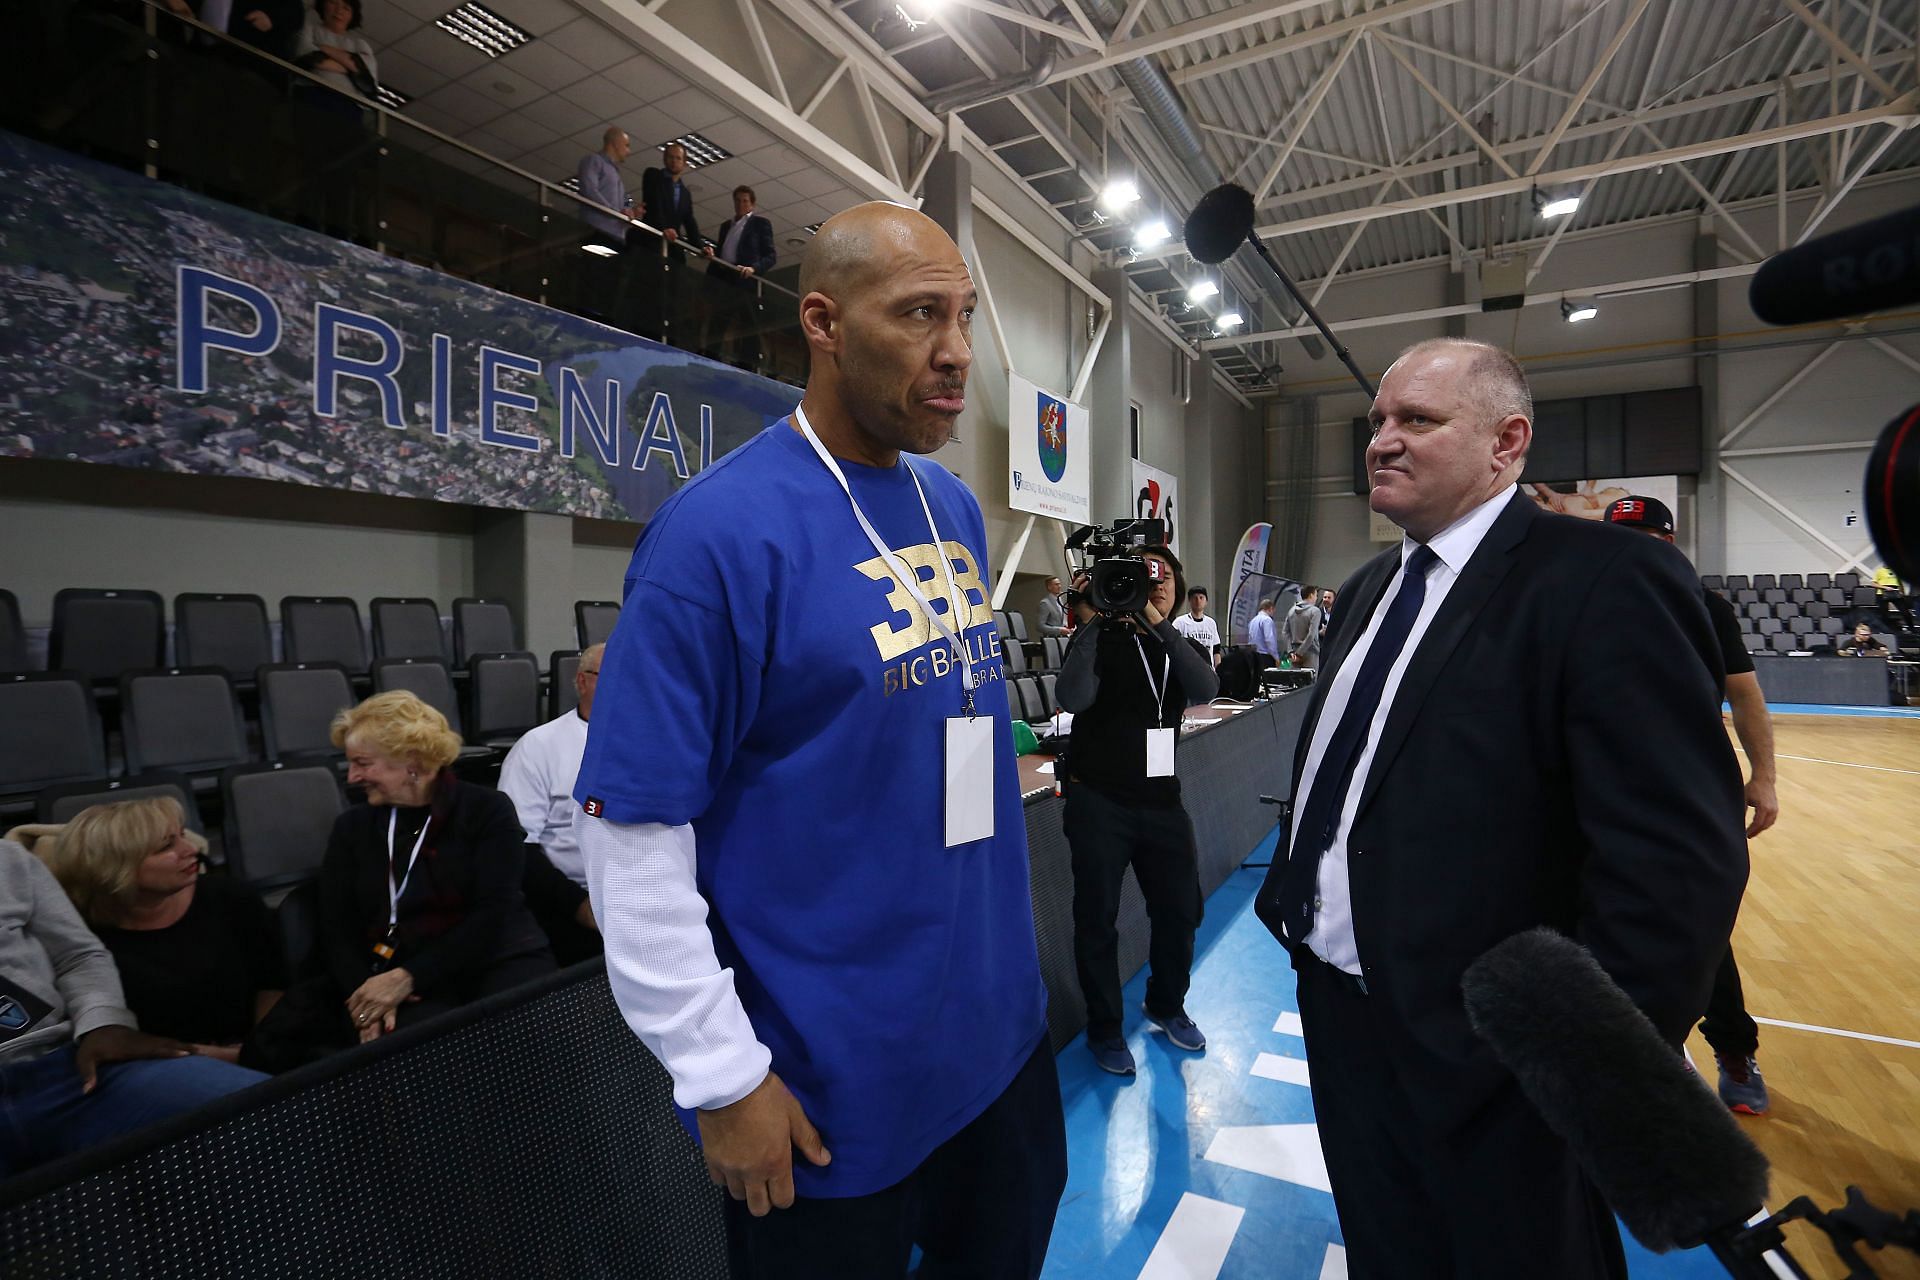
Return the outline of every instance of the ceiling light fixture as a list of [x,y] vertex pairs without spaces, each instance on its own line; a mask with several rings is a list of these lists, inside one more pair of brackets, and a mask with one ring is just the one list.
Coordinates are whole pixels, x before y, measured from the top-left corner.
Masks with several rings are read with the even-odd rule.
[[1598,313],[1597,305],[1591,301],[1583,301],[1562,300],[1561,309],[1564,321],[1571,323],[1579,323],[1596,317]]
[[1136,185],[1132,180],[1123,178],[1110,181],[1102,190],[1099,196],[1099,205],[1105,210],[1111,213],[1120,213],[1140,199],[1140,194]]
[[1533,199],[1538,216],[1545,219],[1554,219],[1570,215],[1578,209],[1581,203],[1581,196],[1577,194],[1549,200],[1536,188],[1533,193]]
[[688,169],[693,170],[713,163],[732,158],[732,153],[697,132],[690,132],[662,143],[657,150],[664,150],[666,146],[679,145],[685,149]]
[[468,1],[435,20],[435,26],[495,59],[531,41],[533,35],[473,0]]
[[1186,296],[1190,302],[1199,303],[1217,295],[1219,291],[1218,285],[1210,279],[1203,278],[1193,283],[1188,289]]
[[1228,311],[1217,317],[1215,321],[1215,328],[1223,332],[1238,328],[1244,321],[1243,316],[1236,311]]
[[1133,243],[1137,249],[1146,250],[1156,248],[1165,243],[1171,238],[1171,233],[1163,220],[1156,219],[1141,226],[1136,233]]

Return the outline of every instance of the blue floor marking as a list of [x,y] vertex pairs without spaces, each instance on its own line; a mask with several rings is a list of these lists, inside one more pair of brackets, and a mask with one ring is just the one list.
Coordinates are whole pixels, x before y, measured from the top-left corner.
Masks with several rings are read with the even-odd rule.
[[[1259,1053],[1304,1058],[1302,1040],[1273,1030],[1281,1012],[1296,1012],[1293,973],[1283,953],[1250,909],[1265,870],[1243,868],[1208,899],[1198,941],[1188,1012],[1207,1035],[1210,1047],[1201,1055],[1184,1053],[1146,1030],[1139,1009],[1145,990],[1145,970],[1125,984],[1126,1035],[1139,1069],[1134,1079],[1108,1075],[1096,1066],[1081,1035],[1062,1050],[1059,1065],[1068,1136],[1069,1174],[1043,1276],[1047,1280],[1134,1280],[1145,1263],[1184,1193],[1190,1192],[1246,1209],[1219,1276],[1221,1280],[1319,1280],[1328,1245],[1342,1242],[1332,1199],[1328,1193],[1210,1162],[1203,1158],[1216,1133],[1228,1126],[1312,1123],[1311,1093],[1302,1087],[1249,1074]],[[1716,1280],[1726,1274],[1704,1249],[1656,1258],[1624,1235],[1632,1280]],[[1270,834],[1248,859],[1268,862],[1276,839]]]

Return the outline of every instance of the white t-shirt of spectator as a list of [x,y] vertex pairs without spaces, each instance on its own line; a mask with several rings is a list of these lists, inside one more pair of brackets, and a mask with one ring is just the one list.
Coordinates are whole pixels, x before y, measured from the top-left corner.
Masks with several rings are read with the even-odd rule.
[[1178,615],[1173,620],[1173,625],[1178,633],[1204,647],[1210,660],[1214,658],[1220,645],[1220,638],[1215,620],[1210,615],[1195,619],[1190,612]]
[[573,793],[588,737],[588,724],[575,710],[528,732],[515,743],[502,766],[498,788],[510,798],[529,841],[539,844],[557,869],[585,888],[586,874],[574,829],[573,814],[577,805]]

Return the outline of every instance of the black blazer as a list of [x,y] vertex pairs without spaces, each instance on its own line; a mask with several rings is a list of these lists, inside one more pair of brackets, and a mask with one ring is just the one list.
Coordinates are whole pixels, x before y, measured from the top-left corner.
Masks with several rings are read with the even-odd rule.
[[[1408,666],[1365,781],[1348,848],[1354,928],[1370,992],[1390,1005],[1408,1057],[1450,1079],[1446,1106],[1470,1107],[1508,1079],[1467,1025],[1459,986],[1474,958],[1514,933],[1545,924],[1578,939],[1675,1045],[1704,1010],[1711,977],[1725,951],[1747,875],[1742,778],[1720,717],[1722,661],[1696,575],[1676,548],[1630,531],[1542,512],[1516,492],[1454,584]],[[1398,545],[1370,561],[1344,584],[1296,754],[1295,795],[1324,698],[1400,565]],[[1278,936],[1278,861],[1256,909]]]
[[[748,214],[746,226],[742,233],[739,249],[739,260],[736,265],[750,267],[759,275],[763,276],[774,269],[777,259],[771,222],[765,215],[754,212]],[[715,263],[709,265],[708,274],[734,281],[747,282],[738,273],[718,264],[720,247],[724,246],[735,220],[729,219],[721,224],[717,235]]]
[[[522,893],[525,836],[510,800],[501,793],[460,781],[444,770],[438,778],[428,838],[399,906],[396,966],[409,969],[418,994],[434,995],[449,987],[453,996],[495,962],[542,949],[548,942],[527,907]],[[336,819],[320,874],[321,930],[329,972],[343,992],[350,993],[371,975],[372,947],[386,933],[388,912],[387,807],[359,804]]]
[[698,249],[704,242],[696,221],[691,193],[683,176],[678,201],[674,197],[673,180],[662,167],[649,167],[642,173],[641,200],[645,210],[644,222],[662,231],[674,229],[689,248]]

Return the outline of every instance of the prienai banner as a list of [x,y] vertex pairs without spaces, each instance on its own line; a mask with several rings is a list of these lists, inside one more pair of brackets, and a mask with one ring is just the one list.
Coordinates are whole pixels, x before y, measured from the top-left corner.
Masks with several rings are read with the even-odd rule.
[[636,336],[0,132],[0,432],[0,454],[251,478],[485,506],[644,522],[687,479],[797,405],[800,390]]

